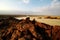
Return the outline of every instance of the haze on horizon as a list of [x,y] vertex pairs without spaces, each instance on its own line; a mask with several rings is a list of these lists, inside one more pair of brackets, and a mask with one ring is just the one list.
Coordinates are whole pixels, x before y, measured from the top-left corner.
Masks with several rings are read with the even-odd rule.
[[60,15],[60,0],[0,0],[0,15],[3,14],[12,14],[10,15],[14,14],[13,15],[17,14],[18,15],[23,14],[21,15],[25,14],[26,16],[26,14],[31,15]]

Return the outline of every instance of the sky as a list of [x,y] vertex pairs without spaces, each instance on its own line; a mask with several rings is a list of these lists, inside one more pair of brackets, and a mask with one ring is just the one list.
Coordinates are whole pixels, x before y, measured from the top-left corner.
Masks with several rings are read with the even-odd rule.
[[[22,14],[35,15],[60,15],[60,0],[0,0],[0,14],[12,14],[13,11],[13,14]],[[19,13],[21,12],[28,12],[26,13]],[[8,13],[9,12],[11,13]],[[33,13],[32,14],[32,12],[33,12]]]

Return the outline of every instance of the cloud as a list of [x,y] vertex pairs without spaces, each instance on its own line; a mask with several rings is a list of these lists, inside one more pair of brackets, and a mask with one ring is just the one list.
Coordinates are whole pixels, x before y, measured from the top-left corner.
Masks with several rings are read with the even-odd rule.
[[11,1],[7,0],[9,1],[3,0],[2,1],[0,0],[0,11],[21,11],[22,8],[18,8],[18,5],[14,5]]
[[40,7],[32,8],[33,12],[41,12],[39,13],[38,14],[38,15],[42,13],[42,15],[60,15],[60,4],[59,0],[52,0],[51,4],[46,6]]
[[26,4],[28,4],[30,1],[31,0],[21,0]]
[[[0,0],[0,12],[3,11],[21,11],[19,12],[24,11],[22,12],[27,11],[29,10],[27,8],[25,9],[22,4],[22,1],[21,0],[17,1],[13,1],[15,2],[8,0]],[[28,1],[25,0],[23,1],[28,3]],[[24,3],[24,5],[25,5],[25,4]]]
[[10,9],[12,8],[8,7],[7,3],[3,2],[0,2],[0,10],[6,10]]
[[50,14],[56,15],[60,15],[60,4],[59,0],[53,0],[51,4],[47,9],[47,10],[44,11],[51,13]]

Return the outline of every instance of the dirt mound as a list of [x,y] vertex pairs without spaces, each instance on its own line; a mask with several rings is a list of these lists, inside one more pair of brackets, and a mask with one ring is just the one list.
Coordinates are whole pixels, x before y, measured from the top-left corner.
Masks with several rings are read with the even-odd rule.
[[[57,26],[54,27],[54,26],[50,26],[51,25],[45,24],[45,23],[39,23],[39,22],[35,21],[35,19],[32,20],[32,22],[29,17],[25,19],[21,19],[21,20],[19,20],[12,17],[8,17],[8,18],[2,18],[2,19],[0,19],[0,40],[60,40],[59,38],[60,32],[58,30],[60,30],[59,28],[60,28],[60,25],[59,28],[57,28],[55,29],[55,27],[57,27]],[[57,35],[53,33],[56,33],[57,32]],[[54,39],[55,36],[55,39]],[[58,29],[58,30],[57,29]],[[56,30],[56,31],[55,31]]]

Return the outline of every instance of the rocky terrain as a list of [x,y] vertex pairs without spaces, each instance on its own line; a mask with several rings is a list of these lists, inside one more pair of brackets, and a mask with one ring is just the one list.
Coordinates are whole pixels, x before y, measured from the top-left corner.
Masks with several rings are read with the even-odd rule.
[[8,17],[6,18],[0,18],[0,40],[60,40],[60,26],[54,25],[56,26],[52,26],[44,23],[37,22],[35,19],[31,20],[30,20],[29,16],[28,18],[19,20],[13,17]]

